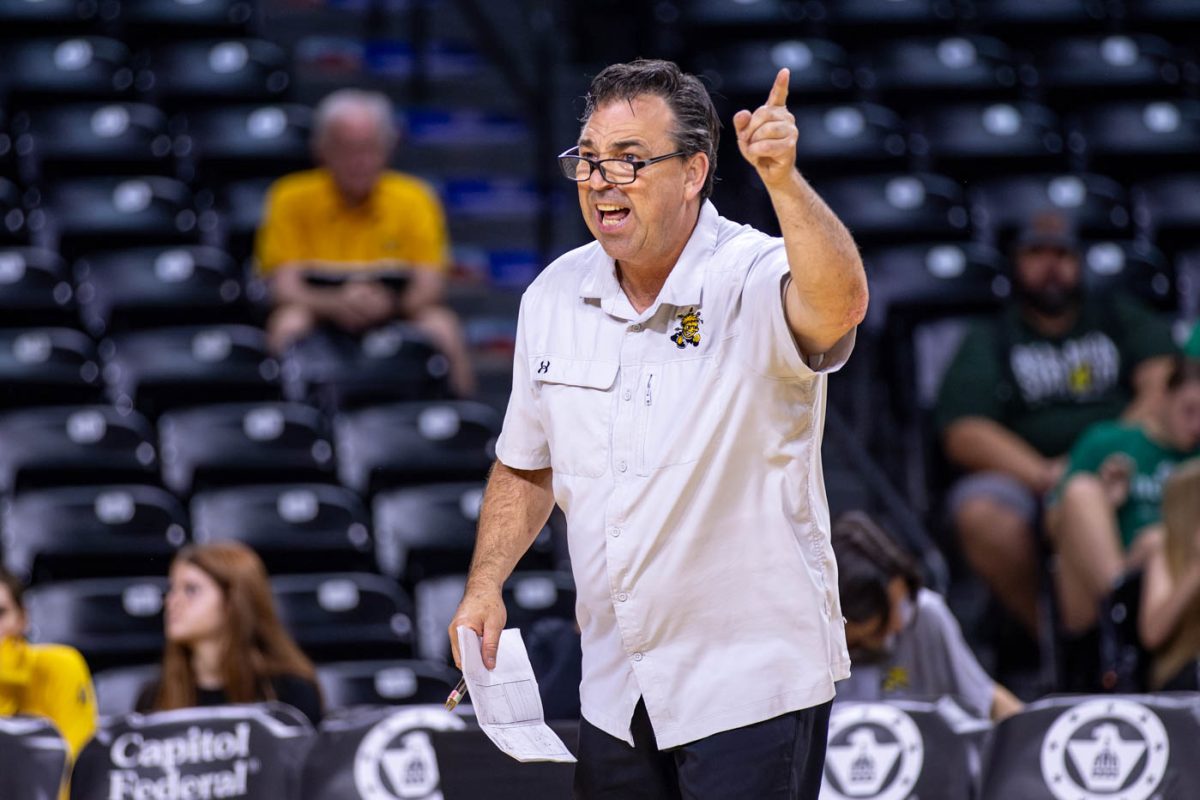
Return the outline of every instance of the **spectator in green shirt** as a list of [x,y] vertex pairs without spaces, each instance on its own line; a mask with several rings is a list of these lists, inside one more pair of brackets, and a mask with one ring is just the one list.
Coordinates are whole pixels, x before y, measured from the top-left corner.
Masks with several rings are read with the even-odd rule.
[[1198,321],[1193,329],[1189,339],[1185,346],[1184,351],[1188,356],[1195,358],[1200,358],[1200,321]]
[[1076,636],[1095,626],[1099,604],[1123,571],[1145,565],[1154,540],[1144,534],[1161,523],[1163,487],[1178,463],[1200,455],[1200,360],[1178,356],[1169,379],[1165,401],[1156,417],[1140,423],[1104,422],[1091,427],[1071,450],[1067,473],[1052,497],[1046,515],[1046,532],[1058,551],[1057,588],[1061,621],[1066,632]]
[[936,421],[948,461],[969,474],[951,489],[946,503],[967,563],[982,577],[1003,604],[1033,634],[1037,627],[1038,550],[1035,535],[1041,496],[1056,485],[1064,472],[1067,450],[1087,427],[1104,419],[1145,419],[1160,402],[1175,345],[1168,324],[1131,298],[1118,295],[1092,296],[1083,290],[1079,245],[1069,219],[1051,210],[1034,215],[1017,239],[1013,261],[1014,302],[994,318],[980,322],[968,333],[944,377],[936,409]]

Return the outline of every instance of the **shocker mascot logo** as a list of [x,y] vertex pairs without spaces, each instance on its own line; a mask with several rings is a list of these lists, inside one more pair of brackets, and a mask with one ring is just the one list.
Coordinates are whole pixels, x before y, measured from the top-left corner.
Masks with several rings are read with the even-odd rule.
[[1067,710],[1051,725],[1044,738],[1040,755],[1042,778],[1057,800],[1102,800],[1106,798],[1125,800],[1147,800],[1154,796],[1164,778],[1170,751],[1168,737],[1162,721],[1150,708],[1130,700],[1106,699],[1084,702]]
[[379,722],[363,739],[359,746],[354,765],[355,785],[362,800],[442,800],[438,763],[428,730],[457,730],[466,727],[462,720],[439,709],[414,708],[400,711]]
[[684,313],[677,315],[680,322],[670,339],[680,349],[684,349],[689,342],[693,347],[699,346],[701,339],[699,331],[700,326],[703,322],[698,311],[693,308]]
[[919,729],[911,717],[899,708],[880,704],[856,704],[840,707],[834,706],[829,726],[827,756],[821,795],[822,800],[854,800],[861,797],[876,800],[904,800],[911,795],[921,774],[924,761],[924,741]]

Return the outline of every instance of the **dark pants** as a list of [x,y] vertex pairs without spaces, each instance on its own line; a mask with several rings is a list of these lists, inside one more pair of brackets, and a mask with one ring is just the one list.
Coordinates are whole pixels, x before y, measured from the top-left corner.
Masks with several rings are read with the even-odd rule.
[[639,701],[632,719],[633,748],[581,719],[574,791],[576,800],[814,800],[819,796],[825,757],[831,702],[711,736],[667,751],[659,751],[643,701]]

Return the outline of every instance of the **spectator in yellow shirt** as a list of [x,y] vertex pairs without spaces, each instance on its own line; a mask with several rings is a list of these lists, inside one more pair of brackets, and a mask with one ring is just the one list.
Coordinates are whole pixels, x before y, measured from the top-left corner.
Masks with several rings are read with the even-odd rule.
[[25,641],[26,616],[22,600],[22,583],[0,567],[0,716],[23,715],[44,717],[53,722],[66,740],[72,760],[95,733],[97,719],[97,708],[89,669],[78,651],[65,645],[34,645]]
[[475,381],[458,317],[441,303],[449,249],[443,210],[433,190],[421,180],[386,168],[397,138],[390,101],[380,93],[346,89],[329,94],[315,110],[313,148],[319,168],[280,178],[269,190],[256,243],[256,257],[260,272],[269,279],[274,309],[267,325],[270,346],[278,353],[324,324],[356,334],[398,318],[407,320],[426,333],[449,360],[451,389],[463,397],[474,393]]

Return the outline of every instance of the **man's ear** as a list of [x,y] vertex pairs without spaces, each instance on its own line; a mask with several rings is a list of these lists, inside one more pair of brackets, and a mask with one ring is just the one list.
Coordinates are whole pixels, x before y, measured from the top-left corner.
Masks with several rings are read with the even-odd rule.
[[685,199],[690,200],[700,195],[706,181],[709,167],[709,159],[706,153],[699,152],[687,157],[685,164]]

